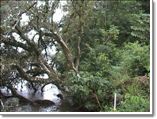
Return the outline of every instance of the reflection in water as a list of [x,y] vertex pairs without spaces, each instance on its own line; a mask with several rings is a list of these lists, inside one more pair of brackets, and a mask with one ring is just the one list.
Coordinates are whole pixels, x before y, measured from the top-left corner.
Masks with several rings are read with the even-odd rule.
[[[55,103],[55,105],[50,105],[47,107],[43,107],[40,105],[36,106],[32,106],[30,111],[40,111],[38,112],[42,111],[46,112],[53,111],[57,111],[58,106],[61,104],[61,99],[58,97],[57,96],[60,92],[60,91],[54,84],[50,84],[46,85],[43,89],[43,93],[41,90],[42,85],[38,87],[38,88],[37,92],[34,92],[33,88],[29,86],[28,87],[28,83],[27,81],[23,81],[16,84],[15,88],[16,88],[18,94],[32,101],[40,100],[41,101],[43,100],[44,101],[46,100],[51,101]],[[0,91],[6,96],[10,96],[12,95],[10,90],[5,87],[1,88],[0,87]],[[19,108],[21,109],[23,105]],[[19,110],[18,108],[17,110]],[[27,105],[28,107],[28,104]]]

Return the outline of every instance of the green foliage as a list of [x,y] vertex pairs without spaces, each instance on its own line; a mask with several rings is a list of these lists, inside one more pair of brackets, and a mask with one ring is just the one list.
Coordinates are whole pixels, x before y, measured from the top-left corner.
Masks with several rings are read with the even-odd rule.
[[118,27],[113,25],[111,25],[109,29],[106,31],[104,29],[100,29],[102,34],[103,34],[104,38],[107,38],[105,39],[107,43],[107,40],[116,40],[118,38],[119,32]]
[[145,75],[148,71],[149,73],[149,65],[150,67],[149,61],[150,63],[149,58],[149,46],[145,45],[146,46],[143,46],[137,42],[133,43],[129,43],[125,45],[121,53],[121,59],[120,68],[121,66],[123,71],[127,71],[129,74],[134,76],[137,75]]
[[[149,10],[148,6],[149,1],[139,0],[133,0],[129,1],[123,0],[119,0],[81,1],[67,1],[63,8],[66,13],[62,20],[58,22],[53,21],[55,16],[54,14],[57,8],[62,8],[61,1],[55,1],[47,2],[38,8],[36,4],[29,10],[26,9],[35,2],[34,1],[30,2],[24,1],[18,2],[16,1],[2,2],[2,6],[0,9],[3,13],[2,18],[1,30],[3,31],[2,36],[6,36],[6,40],[13,41],[13,44],[6,43],[1,44],[0,52],[2,56],[1,60],[1,64],[3,64],[4,68],[2,72],[3,80],[10,80],[8,74],[12,73],[12,70],[9,65],[12,63],[20,64],[26,73],[29,68],[30,63],[42,63],[41,70],[49,70],[53,73],[48,73],[52,78],[52,82],[56,79],[50,74],[55,75],[61,79],[61,83],[65,81],[65,87],[67,87],[67,93],[72,99],[74,108],[78,111],[113,111],[113,96],[114,92],[117,92],[117,111],[129,112],[144,111],[149,111],[149,102],[150,88],[149,84],[150,58],[149,21],[150,16],[148,12]],[[32,38],[28,40],[20,38],[22,43],[31,50],[18,52],[17,49],[22,46],[17,46],[14,39],[8,35],[18,31],[11,28],[15,25],[11,22],[17,21],[20,12],[24,12],[26,10],[26,15],[29,15],[30,21],[27,26],[21,26],[22,32],[25,36],[30,30],[34,29],[40,37],[32,46],[28,41],[32,42]],[[47,49],[52,46],[55,46],[56,52],[53,56],[49,56],[49,52]],[[79,64],[77,72],[70,72],[69,69],[77,69],[77,63]],[[55,39],[56,32],[60,39]],[[42,50],[47,51],[43,55]],[[11,11],[7,11],[10,7]],[[52,34],[49,36],[45,35]],[[70,56],[69,59],[66,57]]]
[[61,52],[57,54],[59,55],[56,56],[56,61],[55,59],[56,64],[56,68],[61,71],[62,74],[66,69],[65,62],[66,61],[63,53]]
[[[149,60],[149,46],[140,44],[139,42],[134,42],[136,43],[126,43],[122,49],[117,49],[117,53],[114,53],[115,57],[119,60],[116,62],[116,65],[112,65],[110,72],[111,76],[108,76],[111,78],[109,78],[112,83],[113,88],[119,92],[122,96],[123,97],[119,104],[117,108],[117,111],[132,112],[138,112],[149,111],[149,92],[150,94],[149,87],[149,77],[145,78],[144,75],[148,75],[149,71],[149,65],[150,67]],[[146,82],[142,82],[142,80],[144,81]],[[141,77],[139,76],[143,76],[143,77]]]
[[111,83],[105,79],[101,77],[95,76],[87,72],[80,72],[80,78],[76,77],[75,75],[69,74],[69,78],[67,82],[69,86],[69,91],[68,93],[72,96],[73,102],[77,109],[77,106],[80,111],[84,110],[87,111],[98,111],[102,110],[104,105],[108,105],[112,102],[109,101],[109,98],[112,94],[112,88],[113,90]]
[[149,16],[150,18],[149,14],[145,14],[141,13],[139,14],[133,14],[130,20],[131,24],[131,34],[133,37],[134,38],[137,40],[137,38],[140,43],[141,41],[141,44],[149,44],[150,40],[149,40],[150,38],[149,33],[150,35],[149,29],[150,31],[149,24],[149,19],[150,21]]
[[[109,47],[105,47],[104,45],[99,45],[94,49],[95,48],[90,48],[88,55],[87,53],[85,59],[82,61],[81,62],[80,69],[84,71],[88,71],[93,72],[93,75],[96,75],[99,71],[102,75],[103,76],[107,75],[108,70],[109,72],[110,66],[110,60],[108,55],[109,55],[108,53],[110,52],[109,49],[110,51]],[[89,59],[91,60],[88,60]]]
[[149,105],[149,100],[145,98],[140,96],[136,96],[128,94],[125,94],[125,97],[124,102],[120,103],[122,104],[117,108],[119,110],[117,111],[126,112],[148,112],[149,111],[149,107],[150,103]]
[[[149,50],[149,46],[145,45],[141,45],[140,43],[136,42],[134,43],[129,43],[125,44],[123,48],[119,49],[118,48],[115,52],[117,53],[113,53],[113,56],[112,61],[116,62],[111,64],[113,64],[110,69],[110,74],[111,74],[113,79],[120,80],[128,80],[130,76],[131,77],[138,76],[142,76],[146,74],[147,76],[149,73],[150,67]],[[118,60],[113,60],[114,58]]]

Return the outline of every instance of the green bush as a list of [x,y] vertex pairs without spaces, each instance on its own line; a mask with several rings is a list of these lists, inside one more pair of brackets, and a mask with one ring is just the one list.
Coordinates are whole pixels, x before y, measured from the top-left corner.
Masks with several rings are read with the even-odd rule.
[[143,46],[137,42],[133,43],[130,43],[126,44],[122,51],[121,52],[121,61],[120,65],[122,68],[122,70],[126,71],[132,76],[141,75],[145,75],[145,73],[149,72],[150,68],[149,70],[150,63],[149,58],[150,60],[149,55],[149,46],[143,45],[145,46]]
[[125,44],[125,46],[121,49],[117,49],[117,53],[115,53],[115,57],[119,59],[118,60],[115,65],[112,65],[109,72],[110,72],[111,76],[110,79],[113,80],[118,83],[119,81],[119,83],[127,80],[131,80],[131,78],[138,76],[150,75],[149,74],[150,68],[149,50],[149,46],[143,45],[145,46],[143,46],[137,42],[133,43],[129,43]]
[[125,112],[146,112],[150,111],[149,108],[150,104],[149,103],[149,99],[145,98],[141,96],[129,95],[131,94],[126,93],[125,96],[124,102],[120,103],[122,104],[117,108],[118,111]]
[[99,111],[103,110],[104,106],[104,105],[108,105],[113,102],[110,100],[109,99],[113,93],[112,86],[110,82],[103,78],[102,77],[94,76],[87,72],[80,72],[80,78],[76,77],[73,73],[69,74],[69,78],[67,82],[69,86],[69,95],[71,95],[74,105],[78,110],[83,111],[81,110],[88,111]]

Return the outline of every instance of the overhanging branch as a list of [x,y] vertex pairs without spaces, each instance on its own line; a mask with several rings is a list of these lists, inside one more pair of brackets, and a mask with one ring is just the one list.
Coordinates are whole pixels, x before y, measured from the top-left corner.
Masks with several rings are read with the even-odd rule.
[[39,78],[29,76],[23,69],[23,67],[22,69],[19,65],[13,64],[11,66],[12,68],[17,70],[22,78],[30,82],[35,82],[46,83],[51,82],[53,81],[49,79]]
[[30,49],[32,49],[31,52],[35,52],[35,53],[38,57],[40,54],[40,52],[38,48],[35,43],[31,42],[29,38],[25,35],[24,34],[22,30],[19,26],[16,26],[15,29],[16,29],[18,34],[19,34],[22,39],[26,41]]
[[73,57],[71,52],[69,48],[60,35],[59,35],[55,33],[42,33],[46,36],[52,37],[58,42],[56,43],[60,44],[61,48],[62,46],[63,52],[64,54],[68,64],[71,69],[73,69],[77,74],[77,71],[74,65],[73,61]]
[[27,51],[30,51],[29,47],[27,45],[20,42],[18,42],[15,40],[13,40],[9,38],[2,38],[1,36],[0,43],[4,43],[4,44],[13,46],[18,47],[20,47]]

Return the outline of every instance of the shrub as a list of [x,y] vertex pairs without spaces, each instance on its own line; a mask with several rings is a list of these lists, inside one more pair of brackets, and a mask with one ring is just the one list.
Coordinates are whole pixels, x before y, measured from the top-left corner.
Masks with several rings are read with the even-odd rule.
[[69,95],[71,95],[74,105],[78,110],[82,111],[100,111],[103,109],[104,105],[108,105],[113,102],[110,99],[109,101],[109,97],[111,97],[112,93],[112,88],[113,90],[111,83],[105,79],[101,77],[91,75],[90,73],[86,72],[80,72],[80,78],[76,77],[74,74],[69,74],[69,78],[67,82],[69,86],[69,92],[68,90]]
[[137,42],[133,43],[130,43],[126,44],[121,53],[121,61],[120,65],[122,68],[122,70],[126,71],[130,74],[129,75],[133,76],[140,75],[144,75],[149,72],[150,61],[148,60],[150,59],[149,56],[149,46],[143,45],[145,46],[143,46]]
[[125,98],[124,103],[123,101],[119,107],[118,106],[118,111],[125,112],[148,112],[149,110],[149,100],[148,99],[141,96],[137,96],[133,95],[127,93],[126,95],[125,93]]

